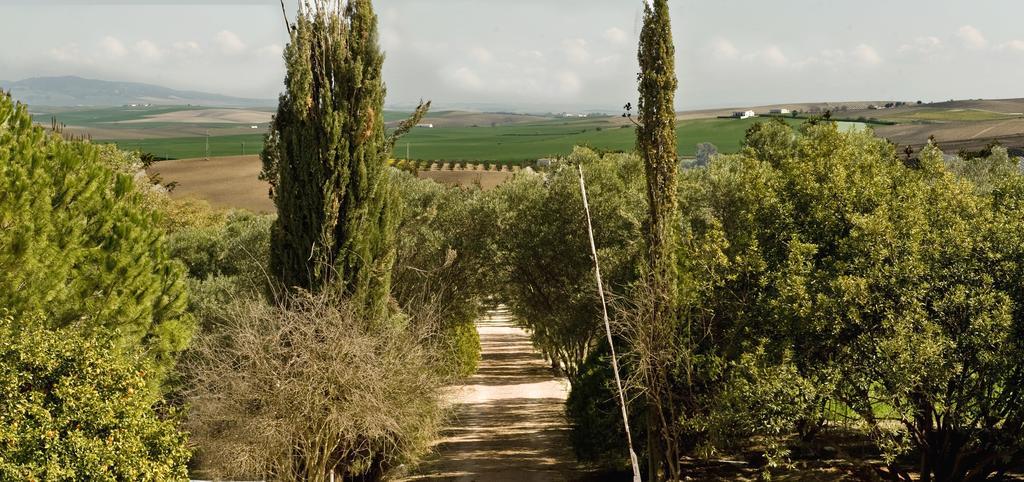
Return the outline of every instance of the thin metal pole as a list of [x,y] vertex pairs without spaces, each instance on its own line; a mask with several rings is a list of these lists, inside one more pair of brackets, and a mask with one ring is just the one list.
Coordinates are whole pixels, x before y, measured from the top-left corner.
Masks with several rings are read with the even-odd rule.
[[611,352],[612,363],[628,445],[634,475],[633,482],[642,482],[637,455],[634,450],[628,418],[628,413],[622,385],[619,372],[619,368],[610,325],[606,300],[593,231],[589,205],[582,165],[578,165],[581,192],[587,221],[588,234],[595,267],[595,276],[602,306],[602,312],[607,338]]

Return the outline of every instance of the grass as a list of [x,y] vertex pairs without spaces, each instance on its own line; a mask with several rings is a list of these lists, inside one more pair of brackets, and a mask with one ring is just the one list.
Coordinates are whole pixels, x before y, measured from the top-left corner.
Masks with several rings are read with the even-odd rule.
[[[451,161],[485,161],[509,163],[568,155],[576,144],[609,151],[630,151],[635,146],[635,128],[631,125],[623,126],[619,119],[593,119],[552,120],[533,123],[479,127],[417,128],[399,141],[393,154],[395,158],[404,159],[407,151],[411,159]],[[723,154],[738,151],[746,130],[755,123],[765,119],[698,119],[679,122],[678,137],[680,156],[694,156],[697,143],[708,142],[715,144]],[[124,149],[149,152],[161,158],[174,159],[204,157],[206,152],[206,137],[187,137],[112,141]],[[245,142],[244,154],[257,154],[263,145],[263,134],[259,133],[210,137],[210,156],[231,156],[243,154],[242,143]],[[788,119],[790,125],[798,125],[803,121]]]
[[[113,141],[119,148],[127,150],[135,150],[151,153],[160,158],[169,159],[200,158],[206,155],[206,136],[159,139],[119,140]],[[258,154],[263,146],[263,133],[259,134],[251,134],[209,137],[209,153],[211,157],[232,156],[248,154]]]
[[[633,150],[635,143],[635,129],[630,124],[624,127],[610,120],[553,120],[543,122],[493,127],[479,127],[416,129],[397,143],[394,158],[405,158],[408,145],[408,156],[413,159],[456,161],[485,161],[512,162],[567,155],[576,144],[605,150],[626,151]],[[693,156],[699,142],[712,142],[723,152],[737,152],[747,128],[758,120],[703,119],[680,122],[677,136],[681,156]],[[786,121],[796,125],[801,121]]]

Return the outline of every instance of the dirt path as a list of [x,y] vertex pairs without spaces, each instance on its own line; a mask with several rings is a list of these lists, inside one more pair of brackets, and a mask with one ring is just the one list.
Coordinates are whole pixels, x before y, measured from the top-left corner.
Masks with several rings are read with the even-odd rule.
[[477,323],[483,352],[478,372],[463,385],[452,389],[454,416],[437,447],[437,453],[419,468],[418,475],[405,480],[428,481],[502,481],[530,482],[574,480],[584,476],[577,469],[568,436],[568,429],[564,415],[564,402],[568,392],[568,382],[553,376],[549,365],[533,348],[527,333],[516,326],[506,310],[492,311]]

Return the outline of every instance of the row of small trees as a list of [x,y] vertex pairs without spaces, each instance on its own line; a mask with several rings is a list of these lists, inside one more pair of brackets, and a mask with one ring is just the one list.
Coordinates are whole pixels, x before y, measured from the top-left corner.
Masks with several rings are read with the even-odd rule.
[[[677,480],[703,458],[757,450],[768,473],[780,474],[799,458],[840,459],[846,477],[864,480],[907,480],[914,472],[927,481],[991,480],[1024,464],[1023,406],[1024,304],[1019,287],[1024,277],[1023,223],[1024,176],[1002,148],[988,157],[947,162],[934,145],[909,162],[871,133],[843,133],[831,122],[809,123],[797,131],[778,121],[753,126],[741,154],[716,156],[708,166],[680,169],[673,223],[677,298],[655,344],[647,334],[655,300],[645,274],[643,164],[637,155],[577,151],[545,178],[523,174],[492,192],[497,208],[496,290],[531,331],[538,346],[564,369],[573,388],[566,408],[580,458],[614,464],[628,462],[594,290],[575,165],[587,174],[600,260],[613,301],[617,337],[629,382],[631,418],[639,428],[650,428],[650,396],[665,412],[653,421],[656,444],[642,443],[648,457],[664,461],[648,469],[651,479]],[[868,456],[836,439],[840,437],[875,446]],[[656,362],[665,379],[652,379],[640,369]]]

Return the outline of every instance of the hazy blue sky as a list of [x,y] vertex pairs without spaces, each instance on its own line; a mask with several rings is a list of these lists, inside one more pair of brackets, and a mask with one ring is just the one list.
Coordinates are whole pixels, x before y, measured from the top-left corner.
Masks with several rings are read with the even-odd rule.
[[[823,100],[942,100],[952,98],[1024,97],[1024,0],[671,0],[680,78],[680,108]],[[382,44],[388,55],[385,71],[390,104],[413,102],[422,97],[444,103],[485,103],[559,108],[617,107],[635,98],[635,52],[642,0],[377,0]],[[247,97],[275,97],[284,76],[280,52],[287,39],[278,0],[166,1],[0,0],[0,79],[12,80],[41,75],[74,75],[113,80],[132,80]]]

